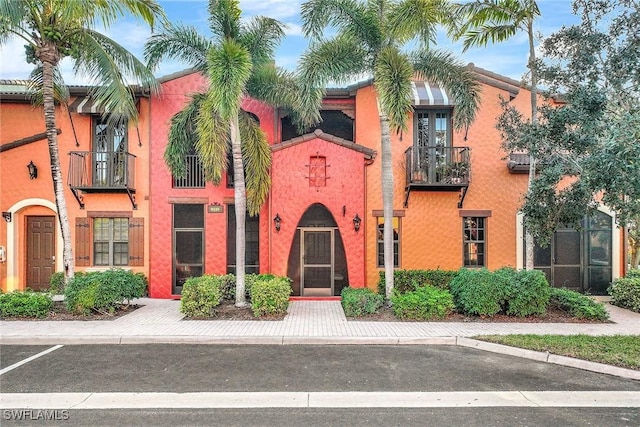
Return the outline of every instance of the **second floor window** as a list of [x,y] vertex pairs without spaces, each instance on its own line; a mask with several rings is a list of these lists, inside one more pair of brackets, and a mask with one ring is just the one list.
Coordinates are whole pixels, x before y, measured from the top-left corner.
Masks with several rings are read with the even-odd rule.
[[107,187],[124,185],[127,177],[127,146],[128,142],[127,127],[127,123],[123,121],[112,123],[100,117],[95,117],[93,121],[93,132],[92,136],[93,150],[92,148],[93,156],[92,162],[93,172],[93,184],[96,186],[102,186]]

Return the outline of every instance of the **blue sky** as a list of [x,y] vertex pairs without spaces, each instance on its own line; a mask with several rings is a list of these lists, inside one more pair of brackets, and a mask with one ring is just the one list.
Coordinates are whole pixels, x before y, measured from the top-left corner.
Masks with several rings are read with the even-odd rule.
[[[440,37],[437,48],[448,50],[455,54],[463,63],[473,62],[477,66],[519,80],[523,77],[526,70],[527,55],[528,49],[526,35],[521,34],[506,42],[484,48],[473,48],[462,54],[461,43],[451,44],[444,36]],[[277,52],[276,63],[280,66],[293,70],[300,55],[306,47],[306,41],[302,35],[299,14],[301,0],[239,0],[244,17],[263,15],[278,19],[288,26],[286,37]],[[209,35],[207,5],[207,0],[159,0],[171,21],[196,26],[203,35]],[[537,22],[536,31],[546,37],[563,26],[579,22],[578,18],[571,14],[571,0],[537,0],[543,16]],[[25,61],[23,43],[19,41],[11,41],[1,49],[0,79],[25,79],[29,76],[30,66]],[[150,34],[150,30],[131,20],[121,20],[112,26],[106,33],[141,58],[144,43]],[[67,84],[92,84],[83,76],[73,76],[69,62],[65,61],[60,65]],[[154,73],[159,77],[188,68],[186,64],[166,61]]]

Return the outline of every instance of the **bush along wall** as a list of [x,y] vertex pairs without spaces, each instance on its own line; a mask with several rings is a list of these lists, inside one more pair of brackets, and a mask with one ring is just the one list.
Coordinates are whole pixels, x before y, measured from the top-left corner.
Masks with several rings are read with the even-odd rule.
[[228,280],[227,276],[206,275],[198,277],[192,277],[186,280],[183,286],[181,297],[180,312],[191,318],[208,317],[215,316],[215,308],[219,306],[224,295],[224,290]]
[[612,302],[614,305],[640,313],[640,274],[635,275],[635,273],[631,275],[627,274],[628,275],[624,278],[615,279],[608,291],[612,298]]
[[448,290],[440,289],[428,285],[419,287],[416,290],[403,293],[398,292],[394,292],[391,298],[393,311],[395,316],[401,319],[430,320],[445,318],[454,308],[453,298],[451,294]]
[[251,308],[255,317],[268,316],[277,316],[286,314],[289,302],[289,298],[292,292],[291,283],[291,278],[266,275],[257,278],[250,286]]
[[[441,289],[449,289],[449,284],[454,277],[458,274],[458,271],[436,269],[434,270],[401,270],[394,270],[394,291],[402,293],[416,290],[418,288],[426,285]],[[385,296],[385,273],[381,270],[378,283],[378,294]]]
[[0,293],[0,318],[12,317],[33,318],[42,318],[47,316],[53,306],[53,302],[51,296],[45,293],[29,291],[15,291],[8,293]]
[[564,288],[552,288],[550,294],[550,305],[567,312],[576,318],[594,320],[608,320],[609,315],[603,303],[597,302],[585,295],[579,293],[575,291]]
[[341,303],[346,317],[360,317],[375,313],[380,309],[384,302],[384,296],[375,293],[367,288],[358,288],[344,287],[341,292]]
[[135,273],[121,269],[114,268],[103,272],[78,273],[65,285],[64,294],[67,310],[76,314],[88,314],[93,311],[103,314],[113,313],[117,309],[124,304],[129,304],[132,299],[146,296],[148,284],[146,277],[141,273]]

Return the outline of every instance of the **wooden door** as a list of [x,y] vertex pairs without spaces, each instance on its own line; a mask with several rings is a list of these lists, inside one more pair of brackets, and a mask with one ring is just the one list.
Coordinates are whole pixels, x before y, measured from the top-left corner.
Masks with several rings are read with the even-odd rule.
[[27,271],[27,280],[26,287],[35,290],[45,290],[49,288],[50,284],[50,278],[54,271],[55,265],[55,216],[27,216],[27,234],[26,249],[27,257],[26,261]]

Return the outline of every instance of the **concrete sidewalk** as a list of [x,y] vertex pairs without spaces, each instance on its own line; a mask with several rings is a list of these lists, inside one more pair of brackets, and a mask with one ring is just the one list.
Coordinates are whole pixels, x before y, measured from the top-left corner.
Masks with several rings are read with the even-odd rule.
[[[403,322],[347,321],[339,301],[292,301],[286,317],[280,321],[251,320],[247,321],[223,320],[185,320],[179,310],[180,302],[175,300],[141,299],[134,302],[144,306],[131,313],[113,320],[95,321],[0,321],[0,344],[44,345],[67,344],[147,344],[151,343],[212,344],[426,344],[461,345],[554,363],[558,363],[557,356],[491,344],[469,339],[477,335],[500,334],[531,334],[640,335],[640,314],[607,304],[612,323],[602,324],[580,323],[508,323],[452,322]],[[560,363],[591,370],[583,364],[599,365],[573,359]],[[640,371],[630,371],[630,376],[640,380]],[[621,369],[601,365],[614,370]]]

